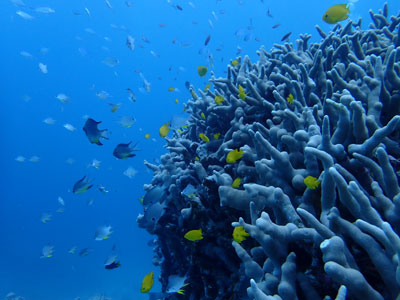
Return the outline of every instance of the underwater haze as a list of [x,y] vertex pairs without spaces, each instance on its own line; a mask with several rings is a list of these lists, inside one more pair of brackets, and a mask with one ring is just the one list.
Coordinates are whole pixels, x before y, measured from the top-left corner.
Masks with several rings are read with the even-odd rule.
[[[299,35],[309,33],[313,43],[320,40],[316,24],[328,33],[335,25],[322,21],[323,12],[341,1],[197,0],[188,1],[164,0],[85,0],[52,1],[48,0],[1,0],[0,5],[0,26],[2,34],[0,86],[2,142],[0,152],[2,175],[0,185],[0,299],[52,300],[95,299],[133,300],[150,299],[147,293],[141,293],[142,280],[150,271],[154,272],[153,292],[162,291],[157,279],[160,272],[153,262],[152,236],[137,226],[136,217],[144,211],[140,200],[145,193],[143,185],[151,183],[153,173],[144,165],[144,161],[157,165],[166,151],[160,129],[179,129],[189,117],[184,111],[184,105],[191,97],[188,85],[203,89],[208,83],[212,72],[218,77],[226,77],[227,67],[234,59],[247,55],[256,61],[256,51],[263,45],[268,50],[290,32],[287,41],[294,44]],[[361,18],[363,30],[370,24],[369,10],[378,11],[386,1],[367,0],[349,2],[351,20],[356,22]],[[389,16],[400,11],[400,1],[388,1]],[[206,76],[199,76],[198,66],[204,66],[208,69]],[[86,122],[91,119],[101,123],[89,126]]]

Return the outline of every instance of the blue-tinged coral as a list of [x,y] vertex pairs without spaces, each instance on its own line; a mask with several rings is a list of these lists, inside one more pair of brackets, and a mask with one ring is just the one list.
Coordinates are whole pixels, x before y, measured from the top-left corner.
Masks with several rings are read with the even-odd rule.
[[[295,44],[275,45],[270,52],[260,48],[258,62],[254,63],[246,56],[229,66],[227,78],[210,77],[215,89],[204,92],[190,87],[193,99],[188,102],[187,109],[191,116],[189,126],[166,140],[168,153],[162,156],[160,165],[146,164],[154,173],[152,183],[145,186],[144,214],[138,217],[139,225],[158,237],[154,241],[154,263],[161,266],[162,299],[176,299],[183,296],[167,292],[169,276],[181,276],[189,284],[185,289],[185,299],[284,299],[396,299],[400,292],[400,54],[400,15],[389,17],[387,5],[377,14],[370,12],[373,22],[368,30],[360,30],[360,23],[349,22],[344,26],[336,25],[329,34],[316,27],[322,39],[319,43],[309,43],[310,35],[301,35]],[[202,239],[188,240],[183,236],[193,229],[202,231]],[[233,242],[233,228],[239,228],[250,235]],[[236,178],[241,178],[240,185],[231,187]],[[205,140],[202,136],[218,138]]]

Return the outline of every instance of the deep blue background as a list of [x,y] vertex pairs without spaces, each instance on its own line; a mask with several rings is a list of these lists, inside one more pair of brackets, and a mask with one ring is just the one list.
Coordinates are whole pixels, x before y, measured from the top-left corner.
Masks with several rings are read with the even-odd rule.
[[[123,0],[111,0],[112,10],[101,0],[38,1],[26,0],[27,8],[16,7],[11,1],[1,0],[0,5],[1,58],[0,75],[0,123],[1,133],[0,162],[1,173],[0,188],[0,298],[12,291],[30,300],[73,299],[79,295],[83,300],[101,292],[114,299],[148,299],[139,290],[143,276],[153,269],[157,277],[159,272],[152,264],[152,249],[146,244],[152,237],[136,226],[136,216],[143,211],[138,198],[144,194],[143,184],[150,183],[152,174],[143,166],[143,161],[156,162],[164,151],[164,141],[158,135],[159,127],[181,111],[190,96],[183,83],[189,81],[199,88],[204,88],[209,77],[201,78],[196,73],[197,65],[208,65],[207,52],[213,53],[216,77],[223,76],[230,59],[236,58],[237,45],[255,61],[257,57],[255,52],[262,44],[269,50],[287,32],[292,31],[292,42],[302,33],[312,33],[314,42],[321,39],[315,30],[316,23],[328,32],[331,26],[321,21],[321,15],[336,1],[292,1],[224,0],[220,1],[192,0],[197,8],[192,8],[187,1],[176,1],[184,10],[177,10],[164,0],[132,1],[132,7],[127,7]],[[100,127],[109,129],[112,133],[111,138],[101,147],[89,143],[82,130],[84,114],[103,122]],[[111,191],[104,196],[95,187],[82,195],[71,194],[72,185],[84,175],[92,177],[95,184],[102,184]],[[116,143],[138,141],[140,150],[134,158],[118,161],[111,155]],[[368,10],[382,8],[384,1],[361,1],[354,4],[352,16],[363,18],[363,29],[369,24]],[[103,264],[114,244],[123,267],[112,271],[105,270]],[[93,239],[97,227],[109,223],[114,231],[109,240],[99,242]],[[68,250],[75,245],[80,249],[91,246],[93,251],[87,258],[69,254]],[[130,129],[122,128],[117,122],[124,115],[132,115],[138,120]],[[55,246],[54,257],[40,260],[41,249],[46,243]],[[136,70],[140,70],[152,85],[150,94],[141,93],[142,80]],[[32,12],[32,7],[49,6],[56,10],[55,14],[45,15]],[[118,58],[121,63],[112,69],[100,62],[108,57]],[[136,40],[136,49],[131,51],[124,45],[129,32]],[[139,172],[132,180],[122,174],[130,165]],[[389,1],[390,14],[396,14],[400,8],[400,1]],[[137,103],[129,102],[126,90],[129,86],[136,93]],[[43,212],[50,212],[54,217],[46,224],[41,224],[40,217]],[[34,20],[26,20],[15,14],[18,9],[35,16]],[[66,201],[65,212],[57,213],[59,195]],[[55,97],[60,93],[68,94],[71,103],[61,103]],[[113,97],[102,101],[94,94],[106,90]],[[121,108],[113,114],[107,102],[122,103]],[[102,162],[98,170],[86,166],[95,158]],[[49,74],[42,74],[37,67],[40,61],[48,66]],[[71,133],[62,127],[69,122],[78,129]],[[41,122],[49,116],[57,122],[51,126]],[[28,59],[20,55],[20,51],[27,51],[35,57]],[[40,161],[36,163],[27,161],[32,155],[40,156]],[[127,27],[127,31],[113,29],[110,24]],[[28,158],[22,164],[14,159],[20,155]],[[204,47],[204,40],[210,33],[211,39],[208,47]],[[70,166],[64,161],[72,157],[76,162]],[[168,93],[168,87],[176,87],[180,91]],[[92,206],[85,205],[89,198],[95,199]],[[97,34],[89,34],[84,28],[92,28]],[[151,132],[152,138],[146,141],[143,135]],[[160,291],[157,279],[152,291]],[[84,11],[85,6],[92,12],[90,18]],[[270,19],[266,14],[268,7],[274,17]],[[252,38],[245,43],[244,36],[250,33]],[[276,22],[282,25],[276,29],[270,29]],[[41,54],[41,48],[48,48],[48,54]],[[143,42],[140,36],[146,36],[150,43]],[[151,50],[159,53],[160,57],[153,57]],[[214,28],[209,27],[209,19],[213,22]],[[212,10],[219,19],[213,19]],[[88,54],[80,54],[79,48]],[[174,104],[177,97],[181,103]],[[182,46],[182,42],[191,46]]]

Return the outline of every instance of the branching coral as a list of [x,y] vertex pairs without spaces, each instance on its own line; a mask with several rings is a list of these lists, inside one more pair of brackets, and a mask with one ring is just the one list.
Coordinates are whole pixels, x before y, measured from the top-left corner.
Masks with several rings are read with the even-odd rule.
[[[162,266],[161,282],[165,290],[169,275],[186,276],[190,285],[185,294],[186,299],[322,299],[327,296],[338,299],[396,299],[400,292],[400,187],[399,183],[400,153],[400,15],[389,18],[386,4],[380,14],[370,13],[374,24],[366,31],[350,21],[346,26],[337,25],[329,35],[317,27],[322,42],[309,44],[310,35],[299,36],[296,50],[292,44],[276,45],[269,53],[261,47],[258,62],[253,64],[246,55],[236,66],[228,66],[227,78],[210,77],[215,89],[209,89],[188,103],[187,108],[191,116],[189,126],[166,141],[168,152],[161,159],[161,166],[146,164],[154,173],[152,184],[146,186],[147,194],[144,200],[145,215],[138,218],[139,224],[157,236],[155,244],[155,261]],[[242,226],[251,236],[241,243],[232,242],[232,226]],[[203,230],[205,238],[195,243],[183,239],[184,232],[199,228]],[[303,179],[311,175],[322,183],[315,189],[308,189]],[[227,154],[236,149],[244,154],[232,163],[226,163]],[[243,184],[238,188],[232,188],[232,180],[240,177]],[[199,137],[200,133],[212,138],[216,133],[218,138],[205,141]],[[146,215],[155,210],[157,217],[152,221]],[[195,191],[189,195],[183,191],[190,185]],[[216,103],[215,96],[222,96],[224,101]]]

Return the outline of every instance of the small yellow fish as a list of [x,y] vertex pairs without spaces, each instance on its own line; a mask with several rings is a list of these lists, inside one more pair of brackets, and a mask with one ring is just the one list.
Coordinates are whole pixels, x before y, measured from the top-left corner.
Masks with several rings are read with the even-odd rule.
[[142,282],[141,289],[141,293],[148,293],[151,289],[154,283],[154,281],[153,276],[154,276],[153,272],[149,272],[151,273],[146,274]]
[[222,133],[215,133],[213,136],[215,140],[219,139],[219,138],[221,134]]
[[150,137],[150,133],[146,133],[144,137],[147,139],[151,138]]
[[201,77],[205,76],[208,70],[208,68],[204,66],[198,66],[197,69],[197,71],[200,77]]
[[175,102],[177,105],[179,102],[179,101],[176,97]]
[[201,114],[201,117],[204,119],[206,119],[206,117],[203,111]]
[[196,100],[198,99],[198,96],[192,89],[191,94],[193,99]]
[[234,66],[234,67],[238,65],[239,63],[240,62],[236,59],[231,62],[232,66]]
[[293,104],[294,96],[290,93],[287,97],[286,99],[288,103],[289,102],[291,104]]
[[223,96],[215,96],[214,100],[216,104],[220,105],[225,100]]
[[119,108],[121,105],[121,103],[115,104],[111,103],[107,103],[111,106],[112,106],[111,108],[111,112],[116,112]]
[[166,123],[165,123],[160,127],[159,131],[159,135],[163,138],[165,138],[168,134],[170,130],[169,126],[170,124],[170,122]]
[[237,177],[233,182],[232,184],[232,188],[236,188],[240,187],[241,182],[241,178]]
[[169,86],[168,91],[171,92],[175,91],[175,88],[174,87],[170,87]]
[[244,89],[239,83],[238,88],[239,94],[238,94],[240,99],[245,100],[246,96],[246,94]]
[[239,226],[234,228],[232,236],[233,236],[234,241],[238,242],[236,243],[240,243],[245,240],[246,240],[246,237],[250,236],[249,233],[248,233],[244,230],[243,226]]
[[196,230],[192,230],[187,232],[184,236],[187,240],[195,242],[196,241],[203,239],[202,230],[203,229],[200,229]]
[[235,162],[243,157],[243,150],[242,150],[235,149],[231,151],[227,154],[226,161],[228,163],[235,163]]
[[307,176],[304,180],[304,182],[307,187],[307,188],[311,189],[315,189],[320,185],[320,181],[316,180],[318,179],[312,176]]
[[209,89],[211,85],[211,83],[209,83],[205,86],[204,91],[205,92],[207,92],[208,88]]
[[141,204],[143,204],[144,198],[144,196],[142,196],[138,199]]
[[331,7],[325,12],[322,18],[322,20],[329,24],[335,24],[348,18],[348,13],[349,15],[350,11],[346,4],[339,4]]
[[200,159],[197,155],[195,158],[195,161],[200,161]]
[[199,136],[204,142],[208,143],[210,140],[209,139],[205,134],[201,133],[200,132]]

